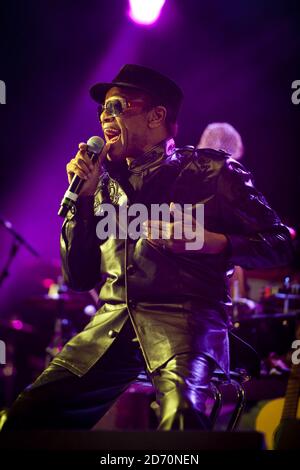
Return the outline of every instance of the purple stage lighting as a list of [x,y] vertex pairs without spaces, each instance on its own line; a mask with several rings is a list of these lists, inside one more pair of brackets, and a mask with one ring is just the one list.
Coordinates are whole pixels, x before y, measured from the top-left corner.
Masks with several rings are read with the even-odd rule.
[[165,2],[165,0],[129,0],[130,8],[129,15],[132,20],[137,23],[143,25],[150,25],[157,21],[159,17]]

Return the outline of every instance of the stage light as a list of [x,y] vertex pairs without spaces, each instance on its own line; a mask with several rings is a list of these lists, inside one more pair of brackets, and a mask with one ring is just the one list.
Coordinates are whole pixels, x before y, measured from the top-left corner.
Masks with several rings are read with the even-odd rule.
[[157,21],[160,15],[163,5],[164,7],[165,0],[129,0],[130,7],[129,14],[130,18],[135,22],[139,24],[146,25],[150,25]]

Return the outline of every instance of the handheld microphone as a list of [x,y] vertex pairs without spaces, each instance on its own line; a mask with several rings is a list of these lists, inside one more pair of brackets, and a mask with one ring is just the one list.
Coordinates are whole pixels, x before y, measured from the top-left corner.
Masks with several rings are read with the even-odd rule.
[[[75,205],[78,198],[79,193],[85,181],[77,175],[74,175],[70,184],[68,188],[63,197],[58,213],[58,215],[65,218],[67,214],[71,207]],[[87,153],[93,163],[95,163],[105,144],[103,139],[97,136],[92,136],[87,142]]]

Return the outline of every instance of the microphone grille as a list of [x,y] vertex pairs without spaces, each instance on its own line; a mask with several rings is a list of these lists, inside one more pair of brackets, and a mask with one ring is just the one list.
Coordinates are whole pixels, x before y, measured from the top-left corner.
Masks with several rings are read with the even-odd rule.
[[89,151],[96,154],[102,153],[101,152],[105,144],[103,139],[101,137],[97,136],[92,136],[94,137],[90,137],[87,142],[88,148]]

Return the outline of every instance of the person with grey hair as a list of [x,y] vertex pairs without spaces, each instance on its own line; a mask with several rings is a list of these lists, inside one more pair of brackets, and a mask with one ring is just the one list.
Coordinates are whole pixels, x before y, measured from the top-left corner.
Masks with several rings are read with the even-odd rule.
[[202,134],[198,144],[196,148],[211,148],[217,150],[223,150],[236,160],[242,159],[244,152],[244,147],[241,136],[235,128],[230,124],[226,122],[221,123],[215,122],[216,123],[211,123],[207,126]]

